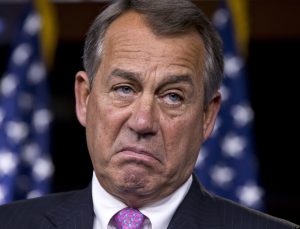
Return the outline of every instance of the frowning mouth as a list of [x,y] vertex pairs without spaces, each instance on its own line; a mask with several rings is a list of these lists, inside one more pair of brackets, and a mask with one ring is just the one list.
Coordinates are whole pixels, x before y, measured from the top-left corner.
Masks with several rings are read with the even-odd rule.
[[131,147],[123,147],[120,151],[119,149],[118,153],[121,153],[129,157],[133,158],[137,160],[144,161],[150,161],[148,162],[155,160],[161,162],[161,159],[153,153],[151,153],[145,149],[140,147],[135,147],[129,146]]

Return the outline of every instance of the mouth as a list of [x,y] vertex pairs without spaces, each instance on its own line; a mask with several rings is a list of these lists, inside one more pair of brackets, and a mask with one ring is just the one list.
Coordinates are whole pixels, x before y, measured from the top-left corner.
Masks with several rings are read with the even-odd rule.
[[125,147],[118,151],[118,154],[121,154],[128,158],[134,159],[136,161],[153,163],[153,161],[160,162],[161,162],[160,158],[153,153],[150,152],[144,148],[133,146],[135,147]]

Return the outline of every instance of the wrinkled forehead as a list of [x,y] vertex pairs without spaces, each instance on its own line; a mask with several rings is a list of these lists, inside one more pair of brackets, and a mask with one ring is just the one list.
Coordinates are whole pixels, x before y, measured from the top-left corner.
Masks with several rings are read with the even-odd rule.
[[[189,28],[185,28],[184,31],[179,31],[176,29],[165,29],[169,31],[170,32],[167,32],[161,29],[157,30],[156,28],[154,29],[150,21],[151,20],[146,18],[146,16],[133,10],[128,10],[115,19],[108,27],[105,37],[113,35],[114,33],[118,33],[124,31],[124,32],[135,29],[136,31],[140,30],[144,30],[146,29],[154,35],[152,36],[156,36],[160,38],[184,37],[197,37],[197,41],[195,40],[196,43],[199,42],[203,45],[203,41],[200,34],[199,33],[196,28],[193,27]],[[167,28],[171,27],[171,25],[166,25]],[[173,26],[176,27],[176,25]]]
[[176,65],[185,68],[191,72],[199,73],[203,72],[204,66],[205,50],[203,42],[199,34],[195,31],[191,31],[187,33],[167,36],[162,36],[154,34],[145,21],[144,16],[133,11],[128,11],[115,20],[110,26],[107,31],[104,38],[104,50],[103,61],[109,61],[113,63],[117,61],[126,62],[133,64],[139,62],[143,67],[146,61],[148,65],[158,63],[161,65]]

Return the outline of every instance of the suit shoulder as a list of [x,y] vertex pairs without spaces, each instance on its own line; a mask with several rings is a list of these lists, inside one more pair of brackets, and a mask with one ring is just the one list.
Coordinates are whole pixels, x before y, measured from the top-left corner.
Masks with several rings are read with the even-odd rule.
[[32,210],[35,209],[40,212],[45,208],[49,209],[52,206],[54,206],[62,202],[78,192],[79,191],[73,191],[69,192],[65,192],[61,193],[51,194],[41,197],[30,199],[25,200],[21,200],[10,203],[0,206],[0,214],[6,211],[8,211],[16,209],[27,209],[27,208]]
[[26,227],[28,225],[32,225],[35,229],[34,225],[38,222],[42,222],[45,218],[44,215],[51,209],[52,209],[76,195],[80,191],[74,191],[70,192],[52,194],[42,197],[25,200],[17,201],[7,204],[0,206],[0,216],[1,228],[18,228],[18,226],[22,225]]
[[213,196],[218,206],[220,206],[219,210],[222,217],[222,220],[226,228],[230,229],[241,228],[235,225],[243,225],[244,229],[256,228],[273,229],[291,229],[300,228],[296,225],[292,223],[282,219],[248,208],[231,201],[218,196]]

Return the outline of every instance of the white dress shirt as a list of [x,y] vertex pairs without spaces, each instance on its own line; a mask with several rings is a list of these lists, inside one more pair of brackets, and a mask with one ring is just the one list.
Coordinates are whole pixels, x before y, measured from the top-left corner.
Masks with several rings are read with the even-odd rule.
[[[143,224],[143,229],[166,229],[171,220],[171,219],[179,205],[182,201],[186,195],[191,185],[192,181],[192,175],[180,188],[170,195],[163,199],[155,203],[146,206],[139,209],[141,213],[148,217]],[[93,229],[115,229],[115,226],[112,225],[110,221],[115,214],[122,209],[127,207],[124,203],[104,190],[104,189],[98,181],[94,171],[92,181],[92,193],[93,205],[95,214],[94,223]]]

